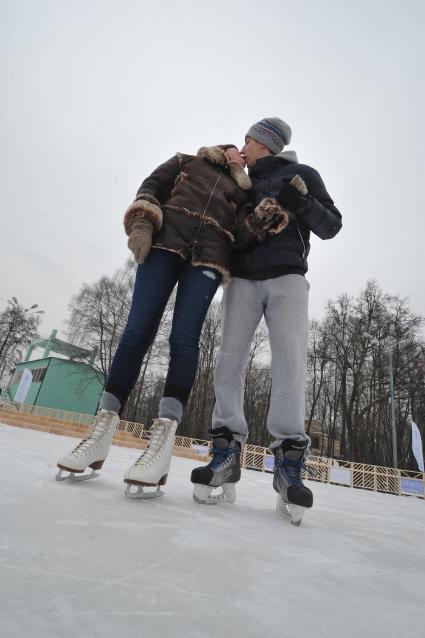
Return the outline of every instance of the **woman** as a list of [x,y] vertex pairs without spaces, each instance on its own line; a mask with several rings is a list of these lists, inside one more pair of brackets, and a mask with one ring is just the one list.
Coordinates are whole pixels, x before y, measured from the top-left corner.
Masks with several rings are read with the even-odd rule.
[[[210,304],[221,281],[229,277],[229,260],[237,226],[246,218],[251,181],[244,171],[245,161],[233,144],[201,148],[195,156],[178,154],[157,168],[142,184],[133,203],[125,213],[124,226],[129,239],[127,244],[133,253],[138,266],[131,308],[125,330],[115,355],[91,432],[73,451],[58,462],[58,479],[73,478],[90,466],[93,472],[78,479],[97,477],[93,470],[101,468],[106,457],[124,405],[138,378],[144,356],[155,338],[164,309],[175,285],[177,290],[170,337],[170,360],[163,396],[160,402],[158,418],[154,420],[149,446],[125,475],[128,497],[160,496],[159,486],[166,483],[177,426],[181,420],[196,374],[201,329]],[[143,493],[143,486],[157,486],[156,492]],[[139,486],[136,493],[129,492],[132,484]],[[70,475],[62,477],[62,470],[70,471]]]

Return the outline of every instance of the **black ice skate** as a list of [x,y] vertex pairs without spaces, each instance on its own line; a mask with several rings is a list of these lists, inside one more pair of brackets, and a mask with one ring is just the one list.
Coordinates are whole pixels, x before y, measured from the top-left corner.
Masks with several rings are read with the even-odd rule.
[[302,471],[304,467],[305,453],[308,444],[307,441],[299,441],[291,439],[286,439],[280,446],[272,450],[275,456],[273,486],[278,495],[276,507],[277,512],[281,514],[293,524],[299,526],[306,508],[311,508],[313,504],[313,495],[310,489],[303,484],[302,477]]
[[[213,458],[208,465],[196,468],[192,472],[191,477],[191,481],[194,485],[193,499],[198,503],[203,504],[216,504],[223,501],[233,503],[236,499],[235,483],[240,480],[240,457],[241,447],[239,442],[234,439],[232,433],[226,426],[210,431],[213,447],[211,453]],[[217,494],[212,494],[212,491],[220,486],[223,490]]]

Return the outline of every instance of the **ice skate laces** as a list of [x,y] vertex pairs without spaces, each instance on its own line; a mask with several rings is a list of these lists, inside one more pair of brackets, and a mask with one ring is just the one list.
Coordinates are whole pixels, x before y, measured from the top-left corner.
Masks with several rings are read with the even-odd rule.
[[213,457],[209,465],[213,469],[218,469],[226,464],[226,461],[235,454],[235,449],[229,448],[221,448],[213,447],[211,451],[212,457]]
[[277,470],[284,473],[289,483],[293,485],[303,485],[301,473],[305,468],[304,459],[295,460],[285,457],[283,459],[279,459],[275,461],[275,465]]
[[162,420],[155,420],[152,427],[150,440],[147,448],[137,460],[134,465],[138,467],[142,465],[148,467],[154,463],[162,448],[166,440],[167,430],[169,429],[169,425],[160,421]]
[[73,453],[78,452],[82,453],[91,447],[94,443],[98,443],[102,437],[105,433],[105,428],[108,424],[108,420],[107,415],[97,415],[93,424],[93,427],[89,435],[80,442],[73,451]]

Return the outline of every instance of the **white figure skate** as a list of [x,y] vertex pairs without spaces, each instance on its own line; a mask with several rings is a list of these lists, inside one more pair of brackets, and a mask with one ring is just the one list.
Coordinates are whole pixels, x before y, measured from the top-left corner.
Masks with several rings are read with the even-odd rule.
[[[132,498],[142,499],[158,497],[164,495],[159,486],[166,484],[168,474],[172,456],[172,452],[175,440],[175,434],[178,423],[167,418],[159,418],[154,420],[151,430],[151,436],[148,447],[129,470],[124,474],[124,481],[127,485],[125,493],[127,497]],[[156,487],[156,491],[145,491],[144,487]],[[130,491],[133,485],[137,487],[137,491]]]
[[[91,479],[98,477],[100,475],[94,470],[100,470],[109,451],[112,439],[119,422],[119,415],[115,412],[104,410],[100,410],[96,416],[91,430],[88,436],[79,443],[70,454],[60,459],[57,465],[59,469],[55,479],[59,481],[69,480],[73,482]],[[82,474],[87,468],[91,468],[92,472],[88,474]],[[69,472],[69,474],[61,475],[65,471]]]

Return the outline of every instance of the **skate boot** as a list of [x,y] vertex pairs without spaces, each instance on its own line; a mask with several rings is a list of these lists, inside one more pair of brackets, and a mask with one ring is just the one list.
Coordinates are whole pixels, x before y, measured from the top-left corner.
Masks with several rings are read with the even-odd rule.
[[[109,451],[112,439],[119,422],[119,415],[115,412],[109,411],[101,409],[96,416],[91,430],[88,436],[79,443],[70,454],[60,459],[57,464],[59,471],[56,476],[56,480],[62,481],[68,479],[72,481],[78,481],[90,479],[100,476],[94,470],[100,470]],[[89,467],[93,470],[90,474],[81,474]],[[69,474],[62,476],[63,471],[69,472]]]
[[[212,459],[208,465],[197,468],[192,471],[191,477],[191,481],[194,485],[193,499],[200,504],[206,504],[213,505],[223,501],[233,503],[236,499],[235,483],[240,480],[240,459],[241,447],[239,442],[234,439],[232,433],[228,428],[224,426],[210,431],[213,444],[212,453]],[[212,494],[213,489],[221,487],[221,491],[217,494]]]
[[291,439],[285,439],[280,446],[272,450],[275,456],[273,487],[278,494],[276,506],[276,511],[287,519],[293,524],[297,526],[301,524],[303,515],[306,508],[311,508],[313,504],[313,495],[310,489],[305,486],[302,481],[302,471],[304,467],[305,452],[308,444],[307,441],[299,441]]
[[[151,430],[151,436],[148,447],[129,470],[124,474],[124,482],[128,484],[125,493],[129,498],[152,498],[162,496],[163,492],[160,490],[160,486],[166,484],[168,474],[172,456],[172,452],[175,440],[175,433],[178,425],[177,421],[166,418],[159,418],[154,420]],[[146,487],[156,487],[156,491],[147,491],[143,489]],[[131,491],[131,485],[137,486],[137,491]]]

